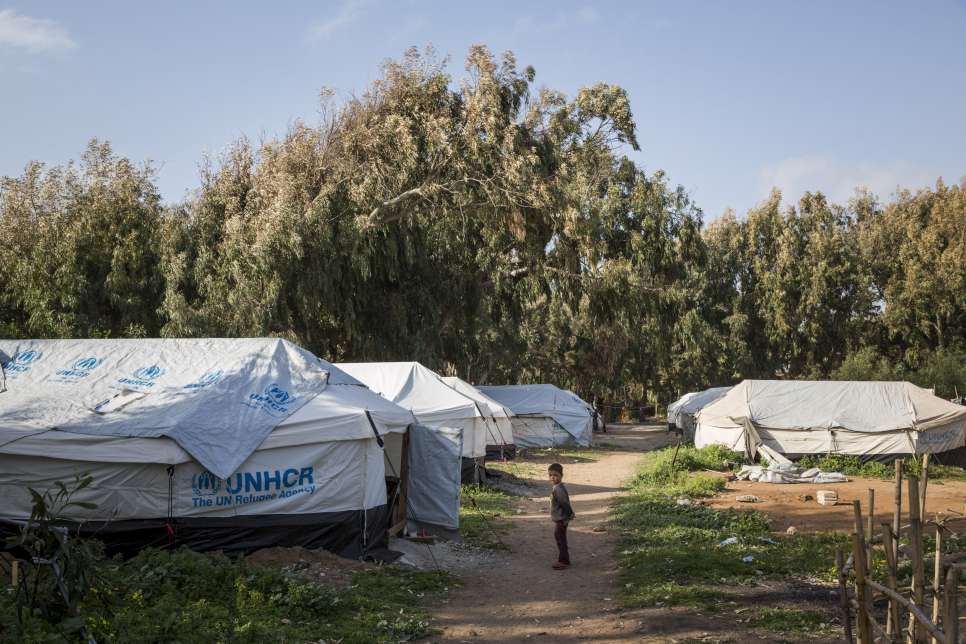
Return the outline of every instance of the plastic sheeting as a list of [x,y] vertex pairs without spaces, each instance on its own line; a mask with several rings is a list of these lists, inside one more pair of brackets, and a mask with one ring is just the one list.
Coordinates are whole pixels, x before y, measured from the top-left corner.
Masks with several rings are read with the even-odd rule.
[[696,446],[723,444],[737,451],[754,453],[757,445],[765,445],[783,454],[836,453],[859,455],[886,455],[936,453],[954,449],[966,445],[966,408],[940,399],[928,391],[906,382],[810,381],[758,381],[746,380],[715,402],[703,408],[697,415]]
[[86,435],[146,438],[169,437],[218,477],[227,478],[278,425],[327,388],[332,368],[312,354],[282,339],[116,340],[0,340],[0,365],[3,371],[3,391],[0,395],[0,428],[23,435],[52,430]]
[[430,524],[453,530],[458,529],[459,523],[462,435],[460,430],[413,425],[411,429],[409,447],[410,476],[407,515],[410,520],[422,524]]
[[[526,416],[550,418],[569,435],[568,439],[582,446],[590,446],[594,421],[590,405],[583,401],[573,393],[549,384],[524,385],[477,386],[480,391],[510,409],[518,418]],[[544,447],[560,444],[560,438],[550,426],[535,424],[532,428],[535,432],[526,439],[522,439],[516,428],[522,426],[515,422],[514,427],[515,439],[520,446],[537,446]],[[527,445],[525,441],[555,440],[551,445]]]

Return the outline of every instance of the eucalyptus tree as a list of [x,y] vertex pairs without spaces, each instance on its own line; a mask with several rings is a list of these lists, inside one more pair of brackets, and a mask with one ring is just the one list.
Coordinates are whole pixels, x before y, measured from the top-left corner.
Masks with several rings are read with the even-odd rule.
[[151,165],[138,166],[114,154],[110,145],[93,139],[77,163],[49,168],[38,162],[29,163],[22,176],[0,178],[0,237],[11,250],[0,267],[0,325],[4,334],[33,337],[137,336],[158,333],[162,279],[157,269],[161,207]]

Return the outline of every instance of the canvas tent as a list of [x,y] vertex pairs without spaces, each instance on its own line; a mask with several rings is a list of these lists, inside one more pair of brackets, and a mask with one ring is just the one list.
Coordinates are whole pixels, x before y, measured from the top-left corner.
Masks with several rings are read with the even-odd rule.
[[472,399],[445,384],[439,375],[417,362],[372,362],[368,363],[337,363],[338,367],[376,392],[413,413],[420,424],[429,427],[459,429],[462,433],[464,480],[468,482],[478,482],[487,440],[488,425],[484,414]]
[[[132,550],[144,545],[184,544],[194,548],[244,552],[271,545],[322,547],[353,557],[381,544],[392,512],[385,477],[401,470],[403,436],[414,422],[413,414],[373,393],[356,380],[303,349],[279,339],[202,339],[194,340],[0,340],[0,496],[0,528],[12,530],[30,514],[29,487],[43,489],[89,472],[95,481],[75,499],[95,503],[96,509],[73,508],[69,516],[119,550]],[[441,463],[428,477],[452,482],[457,500],[449,514],[458,513],[458,459],[454,454],[448,474]]]
[[511,421],[513,413],[500,403],[488,396],[472,385],[457,377],[442,377],[443,382],[460,393],[473,400],[484,415],[487,424],[486,451],[488,458],[494,458],[509,457],[513,455],[515,448]]
[[594,424],[594,416],[589,405],[574,394],[550,384],[521,385],[477,386],[480,391],[510,409],[515,417],[511,419],[516,446],[525,447],[549,447],[571,444],[590,446]]
[[695,430],[695,416],[701,409],[722,397],[729,391],[732,387],[715,387],[701,391],[688,393],[669,405],[667,411],[667,418],[669,431],[679,431],[686,442],[693,442]]
[[754,455],[761,444],[792,458],[806,454],[833,453],[882,458],[899,455],[946,452],[963,446],[966,439],[966,409],[937,397],[928,391],[906,382],[804,381],[766,381],[746,380],[733,388],[724,396],[698,412],[695,445],[721,444],[738,451]]

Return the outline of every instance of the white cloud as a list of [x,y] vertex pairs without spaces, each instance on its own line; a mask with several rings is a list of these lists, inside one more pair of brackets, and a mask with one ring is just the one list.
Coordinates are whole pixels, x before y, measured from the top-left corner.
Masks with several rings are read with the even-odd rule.
[[9,47],[21,49],[31,52],[38,52],[73,49],[77,46],[75,42],[64,28],[54,21],[34,18],[16,13],[13,9],[2,9],[0,13],[0,47]]
[[307,37],[312,42],[320,42],[328,40],[342,29],[355,22],[363,15],[364,11],[370,3],[370,0],[344,0],[336,14],[328,19],[316,22],[309,27]]
[[899,188],[914,189],[933,185],[937,176],[923,168],[904,161],[884,162],[846,162],[825,156],[815,155],[788,158],[763,168],[759,173],[759,195],[766,196],[774,186],[780,189],[786,202],[795,202],[807,191],[820,191],[834,202],[844,204],[854,195],[856,188],[863,187],[885,200]]

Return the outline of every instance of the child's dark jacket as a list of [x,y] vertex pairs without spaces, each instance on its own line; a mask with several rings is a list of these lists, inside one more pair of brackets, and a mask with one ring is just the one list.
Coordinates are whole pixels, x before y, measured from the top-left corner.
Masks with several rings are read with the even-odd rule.
[[562,482],[553,486],[551,497],[551,519],[554,521],[571,521],[575,515],[571,505],[569,495],[567,490]]

